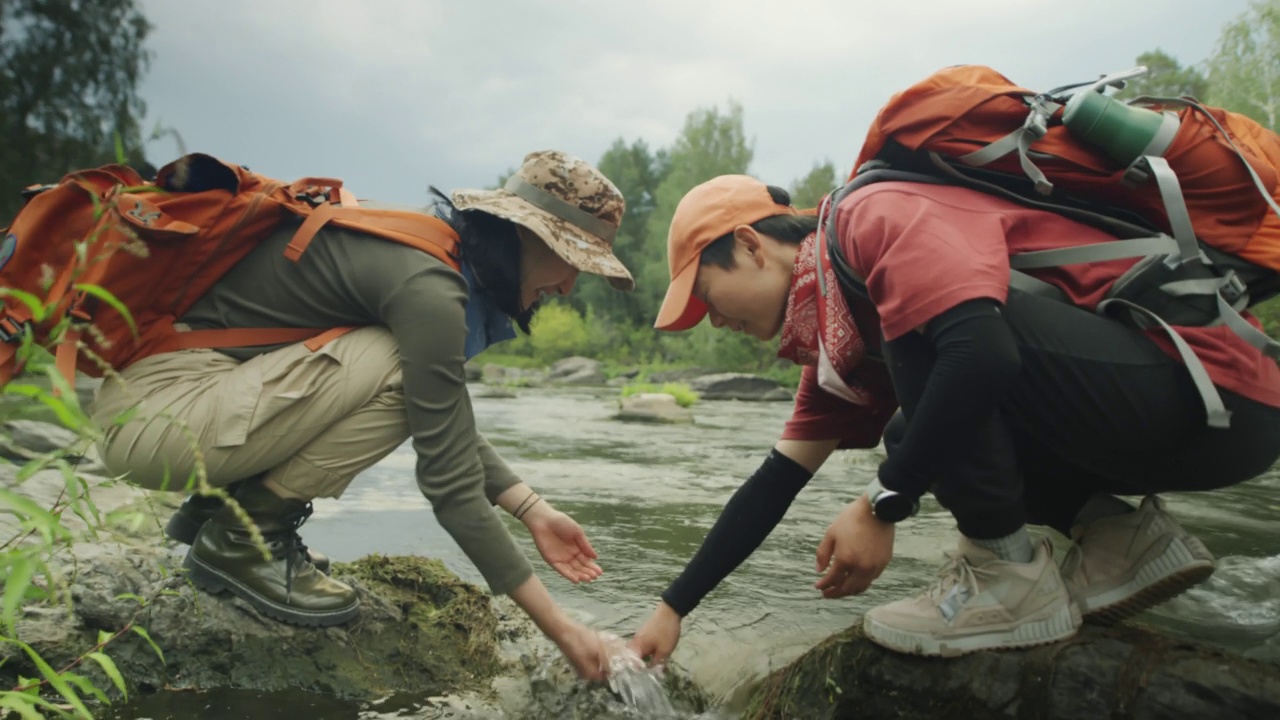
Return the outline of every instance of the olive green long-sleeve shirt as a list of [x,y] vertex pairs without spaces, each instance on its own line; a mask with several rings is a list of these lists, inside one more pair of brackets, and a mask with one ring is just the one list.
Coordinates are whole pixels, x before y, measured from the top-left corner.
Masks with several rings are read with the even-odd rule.
[[[477,431],[464,376],[465,309],[469,291],[461,275],[434,257],[406,246],[329,226],[318,233],[298,263],[285,259],[283,252],[296,227],[286,224],[232,269],[181,320],[193,328],[322,327],[381,325],[388,327],[399,345],[409,427],[417,458],[416,479],[440,522],[482,574],[494,594],[507,594],[531,576],[532,568],[491,507],[500,493],[520,481]],[[223,351],[241,360],[275,348],[227,349]]]

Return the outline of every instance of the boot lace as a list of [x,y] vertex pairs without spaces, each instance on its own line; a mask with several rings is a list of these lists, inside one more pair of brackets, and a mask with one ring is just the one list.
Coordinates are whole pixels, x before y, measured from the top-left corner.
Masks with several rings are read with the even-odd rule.
[[274,560],[285,560],[286,597],[291,595],[292,582],[296,573],[310,564],[308,551],[299,533],[299,529],[314,512],[312,502],[307,502],[299,511],[281,519],[282,529],[272,532],[263,534],[264,541]]

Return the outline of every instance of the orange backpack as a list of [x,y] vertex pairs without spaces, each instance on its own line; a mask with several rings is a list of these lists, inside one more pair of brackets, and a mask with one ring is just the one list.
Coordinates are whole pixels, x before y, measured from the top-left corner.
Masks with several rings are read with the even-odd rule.
[[[984,171],[1026,178],[1048,200],[1055,190],[1065,197],[1088,199],[1131,212],[1166,233],[1177,233],[1177,208],[1167,208],[1159,182],[1149,182],[1155,170],[1116,163],[1102,148],[1084,141],[1062,123],[1067,92],[1090,84],[1095,92],[1145,71],[1144,67],[1080,85],[1069,85],[1040,94],[1016,85],[999,73],[983,66],[959,66],[942,70],[897,94],[881,109],[867,136],[850,179],[870,162],[903,149],[926,161],[934,154],[957,172],[981,179]],[[1188,98],[1137,98],[1128,104],[1166,112],[1172,129],[1163,149],[1154,155],[1172,168],[1194,234],[1206,244],[1272,270],[1280,271],[1280,208],[1275,207],[1280,160],[1280,137],[1244,115],[1204,106]]]
[[230,269],[283,222],[293,217],[302,221],[284,254],[296,262],[323,225],[333,224],[420,249],[458,269],[457,234],[445,221],[418,212],[362,208],[338,179],[303,178],[288,185],[203,154],[190,154],[162,168],[153,182],[146,182],[131,168],[115,165],[70,173],[57,184],[28,189],[28,199],[9,228],[0,231],[0,385],[21,369],[24,335],[54,350],[58,370],[71,383],[76,369],[98,378],[107,366],[120,370],[146,356],[185,348],[254,346],[307,340],[314,348],[350,328],[278,328],[178,331],[173,324]]
[[[1104,92],[1146,71],[1144,67],[1040,93],[1020,87],[987,66],[958,66],[945,69],[893,96],[878,114],[866,138],[848,182],[824,201],[822,217],[847,194],[869,183],[888,180],[958,184],[996,194],[1022,204],[1061,213],[1110,232],[1117,242],[1011,255],[1011,287],[1065,300],[1060,290],[1023,272],[1034,269],[1125,258],[1142,258],[1114,283],[1096,310],[1139,328],[1163,328],[1177,347],[1200,391],[1211,426],[1226,427],[1229,416],[1201,363],[1171,327],[1224,324],[1267,355],[1280,361],[1280,345],[1240,316],[1243,310],[1280,292],[1280,137],[1243,115],[1202,105],[1191,98],[1139,98],[1121,103]],[[836,242],[827,242],[836,271],[844,270]],[[857,292],[856,281],[844,271],[841,284]]]

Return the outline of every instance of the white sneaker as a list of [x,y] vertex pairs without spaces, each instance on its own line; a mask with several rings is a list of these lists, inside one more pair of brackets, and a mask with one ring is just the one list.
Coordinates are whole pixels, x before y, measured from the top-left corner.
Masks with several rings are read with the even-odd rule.
[[1072,531],[1075,540],[1062,562],[1062,572],[1083,615],[1092,621],[1108,624],[1122,620],[1175,597],[1208,578],[1215,570],[1215,560],[1200,540],[1183,529],[1165,509],[1164,503],[1157,496],[1147,496],[1135,512],[1102,518]]
[[917,655],[951,657],[981,650],[1023,648],[1056,642],[1074,636],[1082,621],[1060,575],[1047,540],[1038,541],[1032,561],[1024,564],[1000,560],[995,554],[962,537],[958,551],[939,572],[936,581],[918,596],[875,607],[864,616],[863,629],[868,638],[889,649]]

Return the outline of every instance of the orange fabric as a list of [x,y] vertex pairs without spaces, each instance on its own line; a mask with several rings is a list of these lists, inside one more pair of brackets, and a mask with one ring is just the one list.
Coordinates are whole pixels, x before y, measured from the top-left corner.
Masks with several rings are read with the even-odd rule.
[[[912,151],[928,151],[954,158],[985,147],[1021,127],[1030,112],[1024,101],[1037,93],[1018,86],[988,67],[963,66],[944,69],[894,96],[878,113],[854,166],[855,170],[881,153],[890,138]],[[1240,159],[1204,115],[1189,107],[1175,111],[1181,124],[1177,136],[1163,155],[1177,174],[1197,236],[1206,243],[1280,271],[1280,223],[1254,185]],[[1168,231],[1163,204],[1154,181],[1134,187],[1123,183],[1125,171],[1099,150],[1076,138],[1055,118],[1045,136],[1031,145],[1035,163],[1056,186],[1067,193],[1097,200],[1135,212]],[[1278,191],[1277,170],[1280,165],[1280,138],[1243,115],[1210,108],[1274,197]],[[985,168],[1021,177],[1016,153],[1010,153]]]
[[[6,231],[16,239],[15,253],[0,268],[0,287],[22,291],[43,300],[51,310],[33,329],[36,342],[47,343],[49,333],[80,296],[79,308],[94,326],[79,339],[111,366],[120,369],[148,355],[183,348],[291,342],[327,336],[326,329],[279,329],[179,332],[172,326],[213,284],[289,216],[299,216],[317,230],[328,222],[422,250],[458,270],[457,235],[443,220],[412,212],[318,205],[296,196],[305,189],[355,201],[353,193],[341,193],[341,181],[312,177],[288,185],[205,155],[189,155],[161,169],[152,185],[128,168],[113,165],[68,174],[60,183],[32,197]],[[130,310],[137,333],[111,304],[75,291],[84,284],[102,287]],[[6,296],[0,317],[19,323],[32,315],[18,298]],[[0,381],[15,372],[12,344],[0,349]],[[103,374],[97,363],[80,356],[77,368],[93,377]],[[300,234],[291,245],[301,254],[311,237]],[[60,365],[67,365],[69,349],[61,351]],[[87,239],[82,253],[75,245]]]

